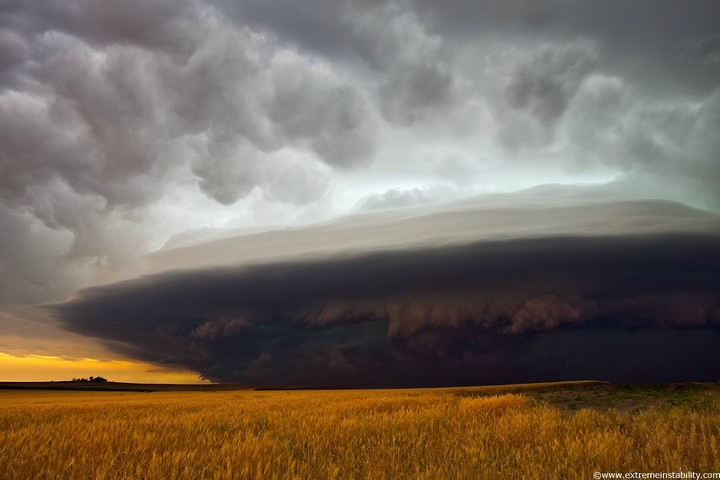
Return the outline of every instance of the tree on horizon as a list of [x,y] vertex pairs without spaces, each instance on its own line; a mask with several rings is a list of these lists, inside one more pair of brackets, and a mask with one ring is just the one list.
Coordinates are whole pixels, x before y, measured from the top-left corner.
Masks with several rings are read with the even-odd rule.
[[74,382],[93,382],[100,383],[109,381],[104,377],[100,376],[91,376],[88,378],[83,377],[79,378],[73,377],[71,381]]

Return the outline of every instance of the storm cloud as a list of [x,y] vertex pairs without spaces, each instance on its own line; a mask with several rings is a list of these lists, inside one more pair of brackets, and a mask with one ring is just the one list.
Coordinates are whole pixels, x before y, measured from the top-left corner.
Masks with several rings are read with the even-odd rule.
[[[0,198],[9,210],[8,219],[25,215],[36,231],[45,227],[65,233],[72,245],[62,245],[68,255],[54,257],[89,275],[87,263],[120,261],[130,254],[110,240],[116,228],[139,231],[131,245],[145,251],[152,236],[140,233],[154,206],[162,203],[178,182],[194,174],[198,191],[224,206],[232,204],[261,188],[269,201],[301,206],[319,199],[328,187],[328,168],[351,169],[369,165],[376,147],[375,115],[369,105],[368,94],[345,74],[326,62],[285,47],[260,32],[235,26],[209,5],[198,2],[145,2],[85,7],[79,3],[14,2],[4,5],[1,63],[6,71],[0,79]],[[8,301],[35,301],[54,296],[8,295]],[[63,294],[84,283],[83,278],[75,278]],[[23,277],[32,277],[31,266],[16,272]],[[22,242],[22,233],[16,232],[13,241]],[[295,179],[289,187],[286,175]]]
[[[87,5],[83,2],[10,1],[0,6],[0,194],[3,225],[26,225],[22,228],[3,228],[3,256],[19,256],[12,274],[26,283],[40,283],[37,288],[22,292],[2,279],[4,303],[59,299],[88,282],[94,265],[119,264],[150,250],[183,227],[181,211],[174,223],[152,231],[181,196],[196,204],[203,195],[225,207],[253,197],[258,204],[254,223],[272,223],[283,219],[324,220],[338,200],[337,175],[398,164],[397,157],[478,154],[512,173],[515,165],[536,158],[553,159],[536,170],[562,164],[576,172],[606,167],[643,185],[660,184],[651,193],[711,208],[718,208],[718,86],[720,75],[715,27],[719,13],[715,3],[698,1],[680,9],[673,3],[601,6],[580,2],[457,2],[441,7],[423,1],[333,2],[244,1],[240,2],[158,1]],[[428,186],[402,184],[364,185],[348,205],[392,191],[426,190]],[[482,165],[470,163],[458,196],[483,189]],[[39,279],[37,258],[49,258],[60,269]],[[50,244],[38,256],[12,247],[24,244]],[[429,173],[418,159],[402,168]],[[118,231],[128,232],[127,238],[116,241]],[[430,183],[448,182],[441,174]]]
[[[716,254],[710,250],[720,209],[720,40],[720,8],[715,1],[600,2],[539,0],[377,1],[205,0],[108,2],[12,0],[0,3],[0,327],[8,331],[26,306],[54,302],[66,328],[105,340],[112,351],[156,362],[177,362],[214,379],[280,384],[298,383],[429,384],[554,377],[558,371],[591,377],[604,364],[593,336],[652,378],[690,370],[707,379],[716,372],[700,356],[717,330]],[[667,358],[649,351],[652,342],[666,346]],[[187,295],[196,305],[172,300]],[[292,293],[306,282],[304,295]],[[576,253],[572,264],[562,252]]]
[[[574,377],[653,381],[678,379],[677,372],[692,365],[694,379],[712,379],[720,373],[717,363],[702,360],[711,344],[702,340],[700,349],[649,350],[654,337],[662,344],[677,334],[692,344],[702,336],[718,337],[720,324],[720,233],[717,217],[680,209],[642,205],[663,213],[644,233],[532,236],[526,232],[513,238],[442,246],[373,250],[319,257],[300,254],[295,261],[268,261],[231,267],[210,267],[171,271],[80,291],[72,301],[51,307],[68,330],[101,339],[118,352],[151,362],[181,364],[212,380],[266,385],[349,386],[437,385],[525,381]],[[704,234],[693,230],[702,219],[711,227]],[[624,352],[630,359],[606,358],[607,352]],[[587,207],[569,215],[574,219],[592,211]],[[598,347],[597,341],[605,342],[606,351]]]

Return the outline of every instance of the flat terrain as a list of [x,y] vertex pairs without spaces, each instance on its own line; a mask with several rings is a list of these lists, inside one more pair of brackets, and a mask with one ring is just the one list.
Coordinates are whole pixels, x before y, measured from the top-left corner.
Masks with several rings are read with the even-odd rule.
[[221,391],[251,389],[254,387],[226,384],[147,384],[116,382],[99,382],[59,381],[57,382],[0,382],[0,391],[7,390],[30,390],[83,391],[124,391],[131,392],[194,391],[198,392],[205,391]]
[[646,386],[618,385],[601,382],[566,382],[545,384],[401,390],[269,390],[233,389],[229,386],[190,391],[172,390],[171,386],[141,389],[131,384],[115,384],[116,391],[17,389],[0,390],[0,479],[195,479],[350,478],[407,479],[592,478],[592,472],[664,472],[677,471],[720,472],[720,385],[696,383]]

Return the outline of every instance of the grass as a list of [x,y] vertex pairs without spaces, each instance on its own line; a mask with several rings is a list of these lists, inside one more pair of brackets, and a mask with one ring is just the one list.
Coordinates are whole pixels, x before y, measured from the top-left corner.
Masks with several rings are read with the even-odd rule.
[[583,382],[519,386],[405,390],[235,391],[151,392],[33,391],[11,390],[0,392],[0,478],[5,479],[292,479],[403,479],[592,478],[593,471],[675,471],[720,472],[720,389],[717,385],[629,386]]

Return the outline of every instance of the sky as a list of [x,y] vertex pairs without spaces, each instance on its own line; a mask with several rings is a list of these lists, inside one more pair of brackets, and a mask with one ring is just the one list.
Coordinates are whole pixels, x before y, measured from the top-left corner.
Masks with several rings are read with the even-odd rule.
[[720,333],[720,9],[717,1],[459,0],[338,0],[131,0],[120,2],[5,0],[0,3],[0,380],[59,380],[96,374],[122,381],[179,382],[205,381],[288,386],[429,386],[581,379],[648,381],[718,380],[720,368],[715,349]]

